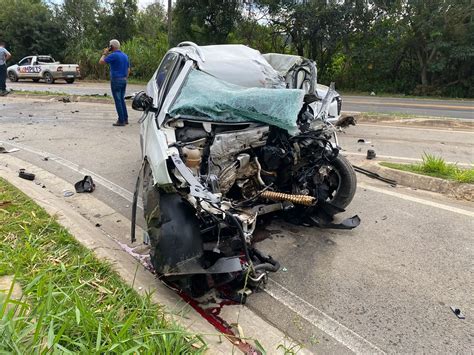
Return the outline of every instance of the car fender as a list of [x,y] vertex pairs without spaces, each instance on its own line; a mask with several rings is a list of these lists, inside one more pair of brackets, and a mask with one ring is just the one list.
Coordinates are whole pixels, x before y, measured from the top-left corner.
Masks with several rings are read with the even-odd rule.
[[12,71],[16,73],[17,73],[17,70],[18,66],[19,65],[15,64],[13,65],[12,65],[8,67],[7,68],[7,72]]
[[169,174],[167,166],[167,160],[169,156],[168,151],[168,146],[165,134],[157,128],[155,119],[154,118],[154,113],[150,112],[142,125],[142,132],[144,139],[144,150],[143,154],[149,163],[152,171],[154,183],[160,185],[158,186],[172,184],[172,181]]

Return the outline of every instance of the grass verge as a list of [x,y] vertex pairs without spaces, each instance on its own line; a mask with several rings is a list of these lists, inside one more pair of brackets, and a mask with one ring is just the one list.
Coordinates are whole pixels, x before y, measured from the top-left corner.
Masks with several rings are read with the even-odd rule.
[[69,97],[73,103],[74,102],[78,101],[77,98],[80,98],[80,101],[85,102],[110,102],[114,99],[109,95],[105,96],[96,94],[97,95],[93,95],[87,94],[81,95],[69,94],[60,92],[40,91],[31,91],[23,90],[19,91],[15,90],[8,95],[13,97],[18,96],[34,96],[38,98],[42,98],[55,97],[60,101],[59,97],[60,98],[65,97]]
[[474,167],[466,169],[460,168],[457,165],[446,163],[443,158],[428,154],[425,153],[422,158],[422,162],[415,164],[406,164],[386,162],[381,162],[380,165],[390,168],[435,177],[465,183],[474,183]]
[[72,95],[62,92],[57,92],[37,90],[14,90],[9,94],[14,95],[30,95],[49,96],[70,96]]
[[184,354],[204,351],[205,344],[201,337],[191,334],[168,322],[159,306],[151,302],[151,295],[140,296],[113,271],[110,265],[97,259],[92,252],[81,245],[47,213],[21,192],[0,178],[0,276],[13,275],[15,282],[22,287],[22,296],[16,299],[11,295],[13,287],[5,292],[0,291],[0,353],[111,353]]

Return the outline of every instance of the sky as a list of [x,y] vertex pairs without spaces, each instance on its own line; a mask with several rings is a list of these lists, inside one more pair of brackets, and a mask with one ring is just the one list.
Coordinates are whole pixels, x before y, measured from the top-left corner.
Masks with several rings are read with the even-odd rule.
[[[138,0],[138,4],[139,8],[144,8],[148,5],[157,1],[157,0],[142,0]],[[165,0],[158,0],[164,7],[167,8],[167,1]]]

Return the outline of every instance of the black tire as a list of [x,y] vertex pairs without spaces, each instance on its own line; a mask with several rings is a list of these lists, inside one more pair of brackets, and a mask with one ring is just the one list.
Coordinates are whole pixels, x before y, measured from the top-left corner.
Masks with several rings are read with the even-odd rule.
[[43,78],[47,84],[52,84],[56,81],[55,80],[51,73],[50,72],[46,72],[43,74]]
[[354,170],[351,164],[344,156],[338,155],[331,163],[330,165],[334,170],[338,178],[338,184],[337,188],[332,197],[328,202],[340,208],[345,209],[351,202],[355,194],[357,186],[357,178]]
[[74,83],[75,79],[73,78],[71,79],[65,79],[66,83],[70,84]]
[[34,80],[32,81],[36,83],[40,81],[40,79],[38,78],[36,78],[31,80]]
[[18,82],[18,77],[15,72],[11,71],[8,72],[8,77],[11,82]]

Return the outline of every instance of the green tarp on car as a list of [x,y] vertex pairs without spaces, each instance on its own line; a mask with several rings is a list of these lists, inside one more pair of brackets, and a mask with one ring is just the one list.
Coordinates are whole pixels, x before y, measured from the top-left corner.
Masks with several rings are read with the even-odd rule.
[[170,107],[169,115],[173,117],[180,116],[198,118],[209,121],[234,123],[255,121],[277,126],[290,132],[297,131],[296,121],[303,104],[303,99],[305,94],[304,90],[286,89],[256,88],[248,88],[228,83],[196,69],[192,69],[188,75],[174,104]]

